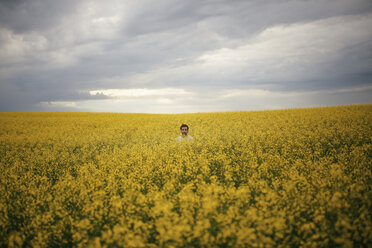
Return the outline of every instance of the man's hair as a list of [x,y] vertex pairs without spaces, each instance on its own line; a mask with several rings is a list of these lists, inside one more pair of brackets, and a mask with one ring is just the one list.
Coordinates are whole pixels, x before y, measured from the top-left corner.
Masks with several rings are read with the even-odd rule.
[[183,126],[184,127],[188,127],[187,128],[188,131],[189,129],[188,125],[184,124],[183,123],[180,127],[181,130]]

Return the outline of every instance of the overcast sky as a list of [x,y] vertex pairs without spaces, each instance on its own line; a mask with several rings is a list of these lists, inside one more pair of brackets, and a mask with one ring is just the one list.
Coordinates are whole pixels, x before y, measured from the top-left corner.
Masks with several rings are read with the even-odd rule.
[[156,113],[208,112],[274,109],[372,103],[372,1],[368,0],[251,0],[159,0],[155,1],[133,0],[78,1],[72,0],[57,1],[47,0],[0,0],[0,111],[78,111],[101,112]]

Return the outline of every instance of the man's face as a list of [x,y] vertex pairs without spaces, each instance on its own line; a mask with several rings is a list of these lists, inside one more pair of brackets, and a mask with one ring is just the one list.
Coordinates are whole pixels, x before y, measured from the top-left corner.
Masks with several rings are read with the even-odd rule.
[[182,135],[187,135],[188,131],[188,128],[186,127],[182,127],[181,130]]

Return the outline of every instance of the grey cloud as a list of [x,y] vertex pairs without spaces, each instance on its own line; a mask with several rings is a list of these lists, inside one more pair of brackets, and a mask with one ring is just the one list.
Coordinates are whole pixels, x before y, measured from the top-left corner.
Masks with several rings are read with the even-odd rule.
[[34,31],[41,31],[52,27],[59,24],[61,20],[68,17],[76,8],[78,1],[69,0],[59,1],[54,0],[50,1],[46,0],[34,0],[30,1],[24,0],[4,0],[0,2],[0,21],[1,25],[12,30],[16,33],[20,33]]
[[[91,95],[87,92],[79,92],[72,88],[73,89],[66,88],[62,85],[56,89],[52,87],[45,87],[46,84],[39,83],[35,82],[25,81],[20,81],[19,78],[16,82],[2,83],[0,85],[0,111],[35,111],[35,106],[39,103],[45,101],[74,101],[95,100],[110,99],[110,97],[102,94]],[[63,111],[63,108],[59,109]]]
[[[257,88],[282,91],[299,90],[336,89],[342,87],[371,84],[372,35],[370,31],[364,30],[371,39],[355,40],[338,52],[333,60],[327,59],[311,64],[294,80],[282,78],[254,80],[244,67],[225,76],[221,74],[226,68],[211,67],[210,71],[204,71],[197,60],[201,55],[223,48],[236,49],[249,43],[266,28],[284,24],[303,23],[339,16],[348,16],[352,17],[372,12],[372,2],[359,0],[275,1],[159,1],[126,1],[95,2],[91,1],[52,1],[33,0],[29,1],[0,1],[0,32],[4,33],[0,41],[0,60],[1,112],[10,109],[34,109],[38,102],[57,101],[80,101],[105,99],[105,96],[90,96],[87,91],[96,89],[115,88],[162,88],[170,86],[180,87],[201,93],[201,98],[207,95],[207,99],[193,102],[222,108],[227,102],[217,103],[213,95],[217,92],[232,88],[248,89]],[[314,75],[306,76],[306,70],[314,70]],[[356,35],[357,31],[349,34]]]

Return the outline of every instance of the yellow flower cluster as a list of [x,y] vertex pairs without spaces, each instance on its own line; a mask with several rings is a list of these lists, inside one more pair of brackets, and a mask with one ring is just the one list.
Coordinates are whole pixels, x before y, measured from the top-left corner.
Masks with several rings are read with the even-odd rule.
[[[234,247],[352,247],[371,246],[372,239],[372,105],[352,105],[347,106],[267,111],[179,114],[126,114],[112,113],[30,112],[0,113],[0,247]],[[176,142],[175,138],[180,135],[179,125],[186,122],[190,127],[189,134],[195,138],[194,142]]]

